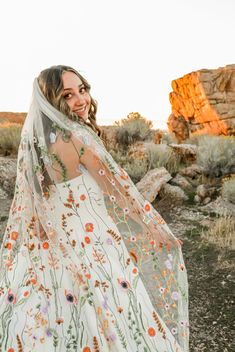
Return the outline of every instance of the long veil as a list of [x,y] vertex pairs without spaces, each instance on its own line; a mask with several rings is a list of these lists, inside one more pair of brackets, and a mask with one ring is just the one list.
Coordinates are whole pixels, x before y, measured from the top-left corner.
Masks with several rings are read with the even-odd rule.
[[[17,278],[21,277],[22,284],[37,290],[47,292],[43,272],[40,268],[40,258],[44,255],[43,248],[50,246],[51,252],[57,255],[66,266],[71,266],[76,270],[77,257],[82,257],[84,242],[74,244],[64,230],[65,236],[61,242],[61,225],[54,221],[53,212],[50,201],[51,197],[56,194],[58,185],[64,183],[68,193],[67,202],[65,206],[71,214],[80,204],[74,204],[69,182],[79,176],[91,176],[99,186],[102,192],[108,213],[117,226],[119,232],[109,231],[108,236],[118,243],[123,240],[130,255],[130,260],[134,263],[150,297],[155,310],[164,321],[181,347],[183,351],[188,351],[188,287],[186,271],[179,242],[172,233],[163,219],[147,200],[140,194],[128,175],[123,169],[119,167],[105,148],[101,140],[94,131],[81,121],[72,121],[57,110],[46,100],[39,87],[37,78],[34,83],[31,105],[23,127],[18,154],[16,187],[7,226],[0,252],[0,296],[7,296],[12,288],[19,291],[19,287],[14,287]],[[23,270],[17,266],[19,254],[23,257],[26,265],[30,265],[31,271],[23,275]],[[0,316],[5,317],[13,313],[1,304],[0,309]],[[65,218],[60,221],[67,222]]]

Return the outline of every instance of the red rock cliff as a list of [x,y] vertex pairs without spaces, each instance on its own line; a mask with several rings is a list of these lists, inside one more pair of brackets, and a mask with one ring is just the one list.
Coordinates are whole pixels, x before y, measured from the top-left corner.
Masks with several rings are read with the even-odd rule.
[[190,73],[176,80],[172,81],[172,86],[173,92],[171,92],[169,97],[172,108],[172,113],[168,120],[168,126],[170,131],[174,132],[177,139],[180,142],[187,138],[192,134],[199,133],[206,133],[220,135],[235,135],[235,65],[228,65],[224,67],[212,70],[204,69]]

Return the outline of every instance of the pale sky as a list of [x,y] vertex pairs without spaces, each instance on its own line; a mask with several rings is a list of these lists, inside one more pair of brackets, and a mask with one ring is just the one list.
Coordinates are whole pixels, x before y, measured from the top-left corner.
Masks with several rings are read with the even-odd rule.
[[27,111],[30,103],[33,79],[45,68],[57,64],[69,65],[81,72],[91,85],[91,94],[98,102],[97,124],[110,124],[117,120],[126,117],[128,113],[137,111],[146,118],[152,120],[155,128],[166,128],[166,122],[171,110],[169,99],[171,88],[171,81],[193,71],[204,68],[213,69],[235,63],[235,0],[89,0],[6,0],[0,0],[0,61],[1,65],[0,94],[0,111],[12,111],[16,112]]

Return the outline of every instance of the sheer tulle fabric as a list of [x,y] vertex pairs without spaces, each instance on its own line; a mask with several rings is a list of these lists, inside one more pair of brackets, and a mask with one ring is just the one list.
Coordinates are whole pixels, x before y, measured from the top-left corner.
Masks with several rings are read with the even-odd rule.
[[[99,137],[85,123],[72,121],[58,111],[46,101],[35,79],[32,101],[23,129],[18,155],[16,187],[0,255],[0,344],[3,351],[22,347],[24,351],[42,351],[47,347],[51,351],[188,351],[188,294],[187,277],[180,245],[158,212],[140,194],[125,171],[119,167],[105,148]],[[24,326],[24,330],[16,330],[17,326]]]

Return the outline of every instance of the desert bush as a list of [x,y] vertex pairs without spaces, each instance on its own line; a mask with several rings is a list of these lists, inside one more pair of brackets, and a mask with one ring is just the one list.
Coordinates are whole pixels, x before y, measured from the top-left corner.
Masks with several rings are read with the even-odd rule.
[[1,154],[6,155],[13,154],[17,154],[20,141],[20,138],[22,126],[21,124],[13,123],[4,123],[0,125],[0,150]]
[[152,143],[148,145],[147,146],[147,151],[148,169],[152,169],[156,168],[165,167],[168,171],[171,174],[176,173],[180,168],[180,156],[173,151],[167,144],[159,144],[157,145]]
[[232,249],[235,249],[235,220],[232,216],[228,215],[227,216],[221,217],[217,219],[216,219],[214,224],[209,230],[205,231],[202,232],[202,237],[206,239],[208,241],[217,245],[221,247]]
[[136,142],[137,141],[142,141],[147,140],[152,138],[152,133],[151,129],[153,125],[152,126],[152,122],[143,117],[138,113],[137,112],[135,113],[130,113],[127,117],[116,123],[118,127],[117,133],[116,135],[118,144],[124,148]]
[[129,175],[133,182],[136,183],[138,182],[144,177],[148,170],[148,162],[147,158],[145,159],[131,159],[127,161],[123,168],[124,168]]
[[213,177],[220,177],[224,175],[230,174],[235,172],[235,138],[226,136],[214,136],[204,135],[202,136],[198,136],[197,141],[198,146],[197,157],[197,163],[204,168],[206,176]]
[[222,194],[222,198],[234,204],[235,204],[235,177],[233,177],[233,178],[225,180],[224,181],[222,185],[222,189],[221,192]]

